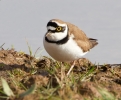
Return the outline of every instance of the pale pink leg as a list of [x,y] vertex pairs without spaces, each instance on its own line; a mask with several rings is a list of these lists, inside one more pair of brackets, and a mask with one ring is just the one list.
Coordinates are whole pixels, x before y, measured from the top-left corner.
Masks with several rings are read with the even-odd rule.
[[67,77],[69,75],[73,68],[75,64],[75,61],[73,61],[73,63],[67,74]]

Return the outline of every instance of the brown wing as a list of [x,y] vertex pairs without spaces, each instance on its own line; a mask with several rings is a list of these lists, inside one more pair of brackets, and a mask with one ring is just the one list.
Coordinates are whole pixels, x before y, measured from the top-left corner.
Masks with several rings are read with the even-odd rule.
[[85,33],[76,26],[70,23],[67,23],[67,24],[69,28],[69,32],[71,32],[67,34],[71,35],[72,33],[74,35],[74,39],[77,43],[79,47],[80,46],[83,50],[83,52],[87,52],[88,51],[96,45],[98,44],[96,39],[88,38]]

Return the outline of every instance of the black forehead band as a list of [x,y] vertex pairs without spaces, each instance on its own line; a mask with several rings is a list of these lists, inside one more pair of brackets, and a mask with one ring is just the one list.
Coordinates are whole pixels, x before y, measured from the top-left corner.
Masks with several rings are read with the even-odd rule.
[[55,22],[48,22],[47,26],[59,27],[58,26]]

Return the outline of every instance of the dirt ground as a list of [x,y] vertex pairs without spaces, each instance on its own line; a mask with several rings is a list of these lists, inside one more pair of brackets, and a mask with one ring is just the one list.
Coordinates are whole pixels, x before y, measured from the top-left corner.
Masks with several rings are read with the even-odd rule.
[[[67,84],[66,82],[67,80],[69,85],[65,85],[61,87],[61,81],[58,79],[62,80],[62,73],[60,73],[61,68],[56,65],[58,63],[47,57],[40,58],[42,59],[37,59],[29,55],[22,52],[18,52],[13,49],[9,50],[0,49],[0,77],[4,78],[8,83],[11,89],[15,95],[18,95],[30,88],[33,84],[36,84],[36,89],[35,93],[30,94],[22,98],[16,97],[8,99],[15,100],[54,100],[53,98],[60,100],[101,100],[99,99],[93,99],[96,98],[103,98],[104,93],[107,97],[109,92],[113,96],[112,100],[121,100],[121,64],[115,64],[95,65],[91,63],[91,62],[84,58],[77,61],[72,73],[73,73],[73,77],[69,78],[66,77],[66,81],[64,80],[63,84]],[[1,92],[3,90],[1,80],[0,83],[0,88]],[[0,96],[6,96],[4,93],[0,92]],[[63,76],[64,76],[67,71],[65,67],[65,73],[63,71]],[[6,100],[6,98],[0,98],[0,100]],[[89,72],[89,70],[93,70],[93,73]],[[107,91],[107,94],[102,92]],[[66,66],[70,66],[68,63]],[[89,99],[84,99],[84,98],[88,98]],[[58,67],[53,67],[56,66]],[[59,88],[57,87],[60,86]],[[104,99],[107,100],[109,99]]]

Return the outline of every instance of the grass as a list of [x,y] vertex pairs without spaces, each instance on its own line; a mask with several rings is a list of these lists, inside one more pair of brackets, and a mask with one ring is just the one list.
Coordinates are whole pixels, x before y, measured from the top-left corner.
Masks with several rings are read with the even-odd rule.
[[0,47],[1,49],[3,47],[5,43],[3,43]]
[[[102,76],[96,77],[98,73],[102,73],[103,71],[98,69],[95,65],[89,65],[86,63],[84,63],[86,70],[84,71],[78,71],[78,67],[73,69],[73,70],[68,77],[66,74],[70,67],[69,63],[63,63],[58,62],[46,57],[42,57],[44,58],[39,60],[35,58],[35,54],[33,55],[30,47],[28,43],[29,42],[27,42],[30,54],[28,58],[23,60],[27,60],[25,62],[19,65],[21,67],[12,67],[12,70],[5,70],[4,72],[6,73],[7,77],[3,76],[1,77],[0,88],[0,100],[7,100],[5,99],[14,100],[29,100],[27,99],[34,100],[121,100],[121,96],[117,96],[117,94],[112,90],[108,89],[110,82],[106,81],[97,79],[100,78]],[[109,77],[113,77],[118,72],[113,69],[109,69],[110,75],[107,71],[106,74],[111,76]],[[5,63],[0,63],[0,69],[4,69],[6,65]],[[16,53],[21,55],[19,56],[24,56],[22,59],[26,57],[26,55],[22,52],[23,53],[20,52]],[[105,67],[106,65],[102,66]],[[120,88],[120,85],[116,85],[119,86]],[[9,67],[11,66],[10,64]]]
[[[0,96],[1,100],[3,98],[15,99],[19,98],[23,98],[27,96],[28,95],[33,94],[37,94],[39,95],[38,99],[43,100],[76,100],[74,99],[78,98],[77,100],[80,98],[82,98],[83,94],[81,97],[80,93],[79,86],[81,90],[82,84],[82,83],[87,81],[91,79],[89,78],[94,75],[95,71],[95,68],[93,67],[91,68],[86,72],[82,74],[76,74],[72,72],[70,74],[68,78],[65,74],[66,69],[62,71],[65,71],[61,73],[58,72],[60,72],[59,70],[61,66],[57,63],[56,62],[55,66],[50,66],[53,68],[46,68],[48,71],[50,77],[48,82],[45,87],[43,85],[39,87],[34,84],[30,87],[27,90],[27,87],[22,83],[17,80],[21,80],[21,79],[16,80],[18,76],[20,79],[24,74],[25,73],[21,70],[15,69],[14,70],[10,72],[12,73],[8,72],[10,76],[12,81],[11,83],[15,85],[14,86],[20,89],[23,89],[24,91],[25,92],[18,94],[20,93],[15,92],[11,89],[10,89],[9,85],[4,86],[5,82],[7,83],[6,81],[2,82],[3,86],[3,91],[2,88],[0,90],[2,95],[7,95],[5,96]],[[105,90],[96,88],[99,92],[101,96],[100,95],[100,99],[99,98],[94,96],[94,97],[87,96],[83,97],[83,100],[90,100],[90,98],[94,100],[115,100],[114,98],[115,98],[112,94]],[[30,70],[30,76],[32,75]],[[65,67],[68,67],[69,66],[66,64],[64,64],[68,66]],[[35,69],[34,69],[32,70],[37,70]],[[9,87],[9,89],[5,89],[8,88]],[[84,91],[86,91],[85,89]],[[12,94],[9,94],[10,93]],[[114,99],[111,99],[112,98]]]

